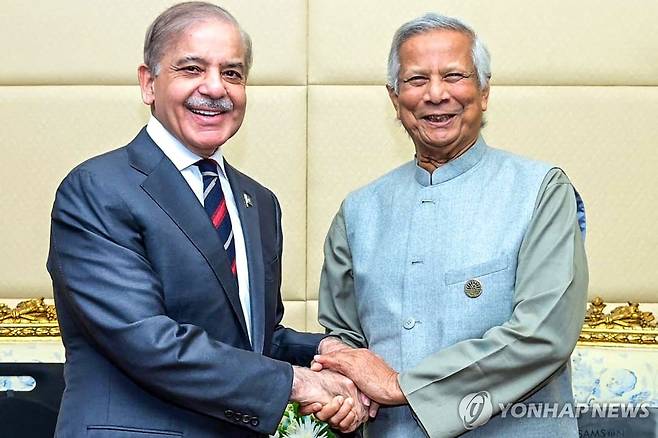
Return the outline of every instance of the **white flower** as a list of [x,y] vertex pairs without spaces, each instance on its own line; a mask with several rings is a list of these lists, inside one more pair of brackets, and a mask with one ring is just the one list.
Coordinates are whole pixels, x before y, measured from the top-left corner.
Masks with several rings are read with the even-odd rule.
[[286,435],[289,438],[327,438],[326,432],[322,431],[323,426],[314,422],[308,415],[300,419],[296,419],[292,421]]

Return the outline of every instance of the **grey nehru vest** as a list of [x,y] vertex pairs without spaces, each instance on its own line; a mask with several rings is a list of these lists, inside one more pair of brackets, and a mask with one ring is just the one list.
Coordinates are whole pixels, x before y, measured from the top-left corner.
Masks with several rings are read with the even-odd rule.
[[[532,215],[540,187],[551,166],[488,147],[480,137],[474,145],[460,157],[443,165],[432,174],[418,167],[414,161],[405,164],[348,196],[343,207],[348,241],[351,249],[358,314],[369,348],[381,356],[399,373],[410,369],[432,353],[466,339],[479,338],[490,328],[505,323],[512,314],[517,256]],[[408,406],[381,409],[376,420],[366,427],[366,437],[425,437]],[[532,398],[556,402],[572,401],[569,370],[565,368]],[[525,431],[524,424],[502,425],[495,416],[489,423],[466,435],[505,436]],[[485,292],[474,300],[464,293],[464,283],[474,277],[480,281]],[[542,419],[532,419],[527,430],[536,430]],[[565,424],[568,430],[573,430],[573,424]],[[554,428],[556,419],[548,419]]]

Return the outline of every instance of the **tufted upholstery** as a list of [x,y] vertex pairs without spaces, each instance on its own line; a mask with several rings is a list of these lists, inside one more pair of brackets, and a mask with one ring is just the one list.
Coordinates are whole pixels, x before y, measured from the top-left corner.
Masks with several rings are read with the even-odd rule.
[[[485,136],[490,144],[561,165],[586,199],[589,230],[587,246],[591,270],[590,295],[601,295],[608,301],[656,302],[658,197],[658,144],[658,32],[653,22],[658,13],[658,2],[641,0],[629,4],[615,0],[547,1],[530,0],[410,1],[284,0],[254,3],[229,0],[222,2],[253,36],[255,62],[249,81],[247,119],[237,136],[225,145],[228,160],[274,190],[281,200],[286,234],[283,293],[287,306],[286,323],[298,328],[317,329],[317,287],[322,258],[322,242],[332,217],[345,194],[413,156],[412,144],[396,120],[384,87],[386,57],[392,33],[404,21],[441,6],[440,12],[461,17],[477,29],[492,52],[493,82]],[[53,295],[45,266],[48,243],[49,211],[58,182],[78,161],[127,143],[148,118],[148,109],[141,103],[136,77],[144,32],[151,19],[172,2],[163,0],[98,2],[78,0],[33,3],[5,0],[0,18],[0,38],[7,46],[0,69],[0,116],[2,120],[0,194],[3,211],[0,223],[0,299]]]

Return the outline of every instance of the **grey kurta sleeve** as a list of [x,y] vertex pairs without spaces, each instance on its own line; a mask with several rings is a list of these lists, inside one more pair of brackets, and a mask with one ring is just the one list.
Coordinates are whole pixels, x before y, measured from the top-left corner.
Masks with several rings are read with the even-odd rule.
[[346,235],[346,229],[343,214],[343,205],[334,218],[326,238],[324,248],[324,263],[321,275],[319,293],[319,322],[326,328],[328,333],[336,336],[340,336],[343,341],[355,347],[367,347],[367,343],[363,334],[357,313],[356,300],[354,292],[354,281],[352,273],[352,263],[351,254]]
[[495,414],[499,412],[498,404],[517,401],[533,391],[568,361],[580,333],[586,306],[588,274],[584,247],[576,215],[576,202],[573,187],[561,170],[555,168],[546,177],[539,192],[532,219],[519,252],[515,286],[513,312],[510,319],[500,326],[492,327],[479,339],[469,339],[429,355],[414,368],[401,374],[398,381],[418,419],[430,436],[456,436],[466,431],[458,414],[459,403],[465,395],[485,390],[491,394]]

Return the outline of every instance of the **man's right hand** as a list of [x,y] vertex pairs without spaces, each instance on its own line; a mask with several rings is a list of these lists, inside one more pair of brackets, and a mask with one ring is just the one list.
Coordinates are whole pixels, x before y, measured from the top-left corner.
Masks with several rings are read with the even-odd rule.
[[[302,414],[315,413],[320,420],[328,422],[330,426],[344,432],[352,432],[368,418],[368,409],[362,402],[357,389],[352,381],[340,374],[327,370],[315,372],[307,368],[293,367],[294,373],[293,385],[290,400],[300,404]],[[324,417],[323,412],[331,412],[331,416]]]
[[[345,343],[337,336],[328,336],[321,341],[318,348],[319,355],[325,355],[339,351],[352,349],[355,348]],[[315,413],[316,416],[326,422],[325,418],[331,418],[336,415],[339,415],[341,406],[334,402],[333,404],[324,406],[319,412],[309,411],[310,412]],[[370,418],[375,418],[379,409],[379,403],[373,401],[360,390],[359,391],[359,396],[362,403],[368,409]],[[322,364],[314,360],[311,363],[310,369],[314,371],[321,371],[323,368]]]

